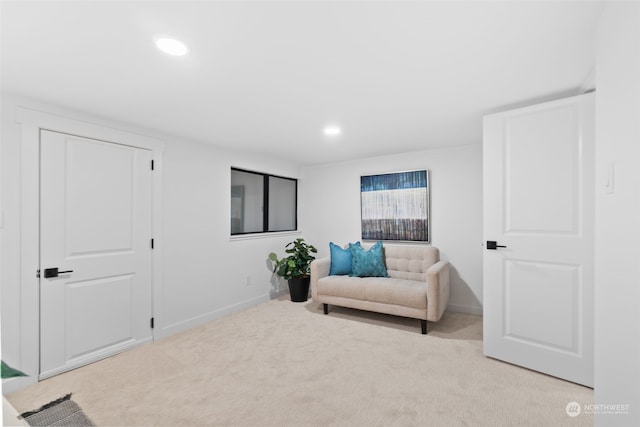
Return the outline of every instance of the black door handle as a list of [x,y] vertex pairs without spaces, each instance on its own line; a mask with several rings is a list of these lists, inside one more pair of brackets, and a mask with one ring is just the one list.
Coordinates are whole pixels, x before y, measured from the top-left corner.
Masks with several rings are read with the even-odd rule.
[[491,250],[495,250],[498,248],[506,248],[506,246],[502,245],[498,245],[496,241],[487,241],[487,249]]
[[59,274],[70,273],[74,272],[72,271],[74,270],[59,271],[59,269],[57,268],[46,268],[48,269],[44,269],[44,278],[51,278],[58,277]]

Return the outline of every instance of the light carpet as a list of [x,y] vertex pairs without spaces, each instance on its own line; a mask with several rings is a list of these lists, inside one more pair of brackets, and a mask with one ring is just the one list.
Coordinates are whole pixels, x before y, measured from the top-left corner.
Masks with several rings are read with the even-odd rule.
[[295,303],[281,297],[188,331],[46,380],[7,397],[19,411],[27,410],[36,403],[51,400],[68,391],[98,426],[193,426],[200,425],[233,426],[580,426],[593,425],[593,417],[585,413],[570,418],[564,408],[573,400],[581,405],[593,403],[594,390],[485,357],[482,353],[482,317],[448,312],[439,323],[428,323],[429,335],[421,335],[419,321],[331,306],[329,315],[322,314],[322,306],[313,302]]

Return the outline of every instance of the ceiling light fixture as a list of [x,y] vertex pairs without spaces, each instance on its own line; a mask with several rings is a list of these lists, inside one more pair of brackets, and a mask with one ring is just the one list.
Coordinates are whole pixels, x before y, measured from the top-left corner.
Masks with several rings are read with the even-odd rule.
[[324,134],[328,136],[336,136],[340,135],[342,131],[341,130],[338,126],[326,126],[324,130]]
[[188,47],[183,43],[179,40],[168,37],[163,36],[155,37],[155,43],[158,48],[165,53],[171,55],[177,56],[181,56],[186,55],[189,51]]

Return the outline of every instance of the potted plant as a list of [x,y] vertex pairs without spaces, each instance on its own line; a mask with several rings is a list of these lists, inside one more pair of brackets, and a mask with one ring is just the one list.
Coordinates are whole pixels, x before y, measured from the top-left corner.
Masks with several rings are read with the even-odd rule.
[[274,267],[273,272],[288,281],[291,301],[296,302],[303,302],[307,300],[308,296],[310,281],[310,264],[316,258],[313,254],[317,253],[317,249],[312,245],[305,242],[303,238],[297,238],[295,241],[288,243],[285,247],[286,256],[281,259],[273,252],[269,254],[269,259],[274,262]]
[[0,365],[0,371],[1,377],[2,379],[9,378],[27,376],[24,372],[21,371],[10,366],[3,361],[1,361]]

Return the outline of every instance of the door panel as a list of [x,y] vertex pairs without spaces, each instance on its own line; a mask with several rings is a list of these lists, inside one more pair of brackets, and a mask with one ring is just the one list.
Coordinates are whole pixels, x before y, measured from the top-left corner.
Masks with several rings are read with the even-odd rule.
[[69,359],[80,357],[98,349],[130,342],[135,339],[134,326],[135,319],[133,303],[133,275],[129,274],[121,276],[112,277],[69,283],[66,289],[65,301],[67,309],[66,332]]
[[135,219],[134,198],[134,153],[131,148],[102,143],[88,143],[84,140],[72,139],[67,142],[67,153],[68,177],[66,223],[68,235],[68,249],[67,256],[80,256],[98,252],[133,251],[133,223]]
[[505,158],[504,162],[505,170],[504,176],[506,191],[506,208],[505,233],[538,233],[545,234],[568,233],[575,234],[578,228],[577,219],[580,208],[577,204],[580,189],[579,174],[579,166],[576,162],[580,147],[577,131],[577,111],[570,105],[561,105],[542,110],[538,108],[510,114],[504,117],[505,132],[504,141]]
[[[504,334],[505,338],[554,349],[576,351],[576,343],[574,331],[580,327],[574,303],[579,300],[579,267],[538,262],[527,262],[508,260],[504,262],[507,269],[505,276],[505,316],[506,322]],[[544,307],[544,313],[540,312],[540,307]],[[533,323],[530,319],[537,319]]]
[[484,251],[484,350],[486,355],[589,386],[593,386],[593,339],[594,163],[593,94],[589,94],[488,116],[484,119],[484,231],[486,240],[494,240],[507,247]]
[[150,151],[112,143],[47,131],[41,131],[41,270],[56,267],[61,271],[71,271],[52,278],[41,277],[41,379],[113,354],[151,339],[151,188]]

